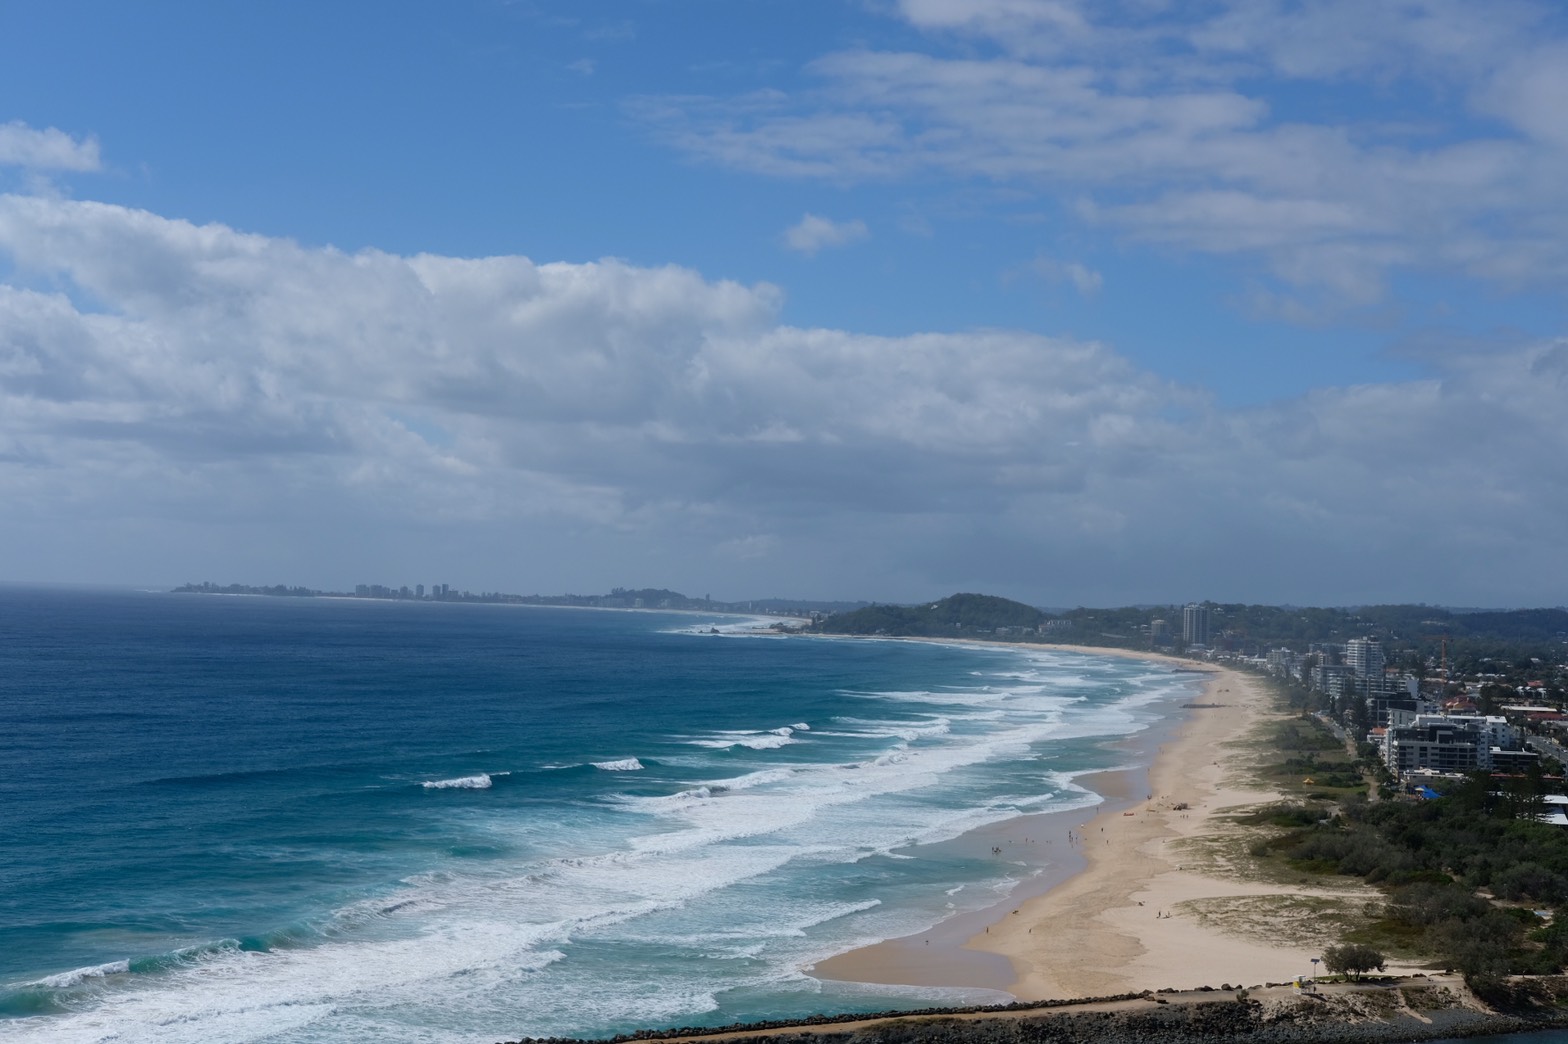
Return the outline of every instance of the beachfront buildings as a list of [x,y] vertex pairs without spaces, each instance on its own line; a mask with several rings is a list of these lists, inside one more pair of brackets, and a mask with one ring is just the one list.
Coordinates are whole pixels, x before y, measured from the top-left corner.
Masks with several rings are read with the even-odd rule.
[[1463,774],[1478,771],[1510,773],[1526,770],[1540,756],[1524,748],[1522,731],[1502,716],[1477,714],[1474,701],[1424,694],[1417,675],[1387,669],[1381,641],[1373,637],[1352,639],[1343,646],[1315,644],[1307,655],[1278,647],[1254,662],[1277,676],[1295,677],[1328,696],[1333,712],[1378,749],[1381,759],[1396,778],[1403,779]]
[[1374,680],[1381,679],[1385,669],[1385,658],[1381,640],[1374,636],[1347,640],[1344,651],[1344,665],[1355,674],[1364,692],[1369,691]]
[[1346,704],[1358,708],[1347,716],[1370,726],[1386,725],[1392,709],[1421,710],[1419,679],[1409,673],[1388,671],[1385,654],[1380,638],[1370,636],[1351,639],[1342,645],[1331,643],[1313,643],[1305,655],[1282,647],[1266,654],[1263,665],[1274,675],[1298,678],[1314,690],[1325,694],[1343,711]]
[[1206,605],[1194,603],[1183,607],[1183,641],[1188,647],[1196,645],[1207,646],[1210,642],[1210,608]]
[[1373,730],[1373,738],[1387,767],[1396,777],[1404,779],[1413,774],[1436,775],[1454,775],[1480,771],[1520,771],[1539,758],[1535,753],[1524,750],[1521,733],[1502,716],[1428,714],[1394,710],[1386,727]]

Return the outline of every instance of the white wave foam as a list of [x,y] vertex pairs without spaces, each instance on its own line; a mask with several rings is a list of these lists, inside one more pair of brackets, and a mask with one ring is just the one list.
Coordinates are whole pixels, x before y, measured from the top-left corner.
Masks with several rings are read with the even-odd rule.
[[24,984],[29,987],[55,989],[66,989],[80,984],[88,980],[112,975],[127,974],[130,970],[130,960],[122,960],[71,970]]
[[810,731],[810,725],[806,723],[796,723],[791,726],[794,730],[801,731]]
[[755,750],[767,750],[776,749],[792,743],[799,742],[793,735],[793,730],[786,728],[776,730],[752,732],[740,731],[720,731],[707,738],[696,738],[688,740],[690,744],[711,749],[728,749],[739,747]]
[[975,689],[971,690],[948,692],[936,692],[913,690],[875,691],[844,691],[846,695],[897,702],[933,705],[948,707],[972,706],[976,704],[992,704],[1004,698],[1004,694]]
[[[570,1035],[583,1011],[607,1023],[661,1025],[714,1008],[717,994],[801,982],[797,970],[816,949],[841,949],[849,935],[891,936],[886,927],[935,913],[870,909],[866,902],[816,906],[783,900],[779,882],[799,885],[812,866],[853,862],[872,850],[902,861],[915,858],[892,847],[943,839],[1016,814],[1016,808],[1099,801],[1072,781],[1078,773],[1028,768],[1022,778],[1043,780],[1039,797],[1013,772],[1004,801],[963,772],[1034,755],[1031,745],[1071,732],[1108,735],[1152,716],[1139,702],[1186,690],[1128,691],[1085,705],[1048,686],[943,695],[942,713],[917,722],[861,719],[837,749],[818,730],[808,751],[840,750],[838,762],[769,766],[658,798],[621,797],[615,804],[658,815],[655,821],[596,807],[591,830],[550,833],[533,858],[411,878],[405,890],[374,900],[380,916],[352,918],[330,943],[258,955],[227,948],[130,988],[109,990],[91,1011],[68,1013],[22,1030],[24,1042],[151,1038],[205,1044],[213,1040],[408,1038],[416,1025],[422,1038],[440,1042],[484,1037],[494,1025],[517,1025],[532,1035]],[[681,977],[654,990],[616,989],[572,945],[689,936],[694,953],[728,956],[745,947],[761,955],[712,979],[682,964]],[[767,749],[802,740],[803,727],[713,734],[696,741],[699,747]],[[426,788],[483,787],[488,775],[426,782]],[[976,881],[966,897],[1012,887],[1017,867],[1000,882]],[[714,754],[693,754],[693,783],[713,773]],[[865,916],[816,934],[806,929],[848,912]],[[546,853],[597,853],[546,859]]]
[[744,790],[786,781],[795,776],[797,770],[785,767],[760,770],[737,777],[707,782],[706,786],[715,793]]
[[420,785],[426,789],[487,789],[492,787],[493,781],[489,774],[481,773],[476,775],[435,781],[425,781]]
[[866,719],[840,715],[833,720],[849,725],[861,727],[859,731],[848,733],[837,733],[833,735],[857,735],[872,738],[895,738],[907,743],[921,739],[942,736],[952,731],[953,718],[946,716],[931,716],[925,722]]
[[643,765],[635,756],[622,759],[591,763],[593,767],[606,771],[639,771],[644,769]]
[[770,616],[747,616],[708,621],[692,625],[670,629],[664,633],[670,634],[737,637],[784,637],[772,629],[782,618]]
[[643,797],[620,795],[615,796],[614,800],[646,812],[659,813],[674,809],[680,809],[688,806],[693,802],[709,800],[713,795],[712,790],[705,785],[677,792],[673,794],[655,797]]

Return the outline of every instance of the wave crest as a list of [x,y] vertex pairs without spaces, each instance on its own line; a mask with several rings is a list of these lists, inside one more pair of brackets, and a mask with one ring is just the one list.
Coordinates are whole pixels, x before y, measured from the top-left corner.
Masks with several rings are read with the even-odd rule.
[[797,730],[809,731],[809,726],[796,725],[756,731],[723,731],[715,733],[713,738],[687,740],[691,744],[712,749],[726,749],[741,747],[753,750],[771,750],[799,741],[794,734]]
[[489,774],[481,773],[476,775],[435,781],[425,781],[420,785],[426,789],[487,789],[492,787],[493,781]]
[[635,757],[591,763],[594,768],[607,771],[641,771],[645,766]]
[[86,980],[130,972],[130,961],[127,959],[93,966],[85,967],[45,977],[25,985],[32,988],[66,989],[80,984]]

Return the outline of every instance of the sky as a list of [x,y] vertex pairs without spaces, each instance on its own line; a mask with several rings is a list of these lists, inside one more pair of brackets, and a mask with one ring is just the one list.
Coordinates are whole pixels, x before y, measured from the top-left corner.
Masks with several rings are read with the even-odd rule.
[[10,0],[0,7],[0,581],[88,583],[427,584],[547,595],[655,585],[726,600],[769,597],[914,601],[974,590],[1050,606],[1219,601],[1337,605],[1396,602],[1509,607],[1568,603],[1568,12],[1558,3],[1450,0],[461,0],[410,2]]

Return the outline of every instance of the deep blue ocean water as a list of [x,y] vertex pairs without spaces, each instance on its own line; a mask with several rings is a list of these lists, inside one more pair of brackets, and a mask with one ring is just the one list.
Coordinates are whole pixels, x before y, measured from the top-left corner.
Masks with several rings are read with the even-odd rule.
[[920,931],[954,912],[994,904],[1035,867],[919,846],[1021,814],[1096,803],[1075,779],[1128,759],[1111,741],[1146,728],[1196,692],[1194,677],[1141,661],[1025,650],[744,634],[734,618],[442,604],[69,591],[0,587],[0,1041],[488,1041],[527,1035],[601,1035],[634,1029],[957,1002],[974,994],[822,983],[800,969],[858,943]]

